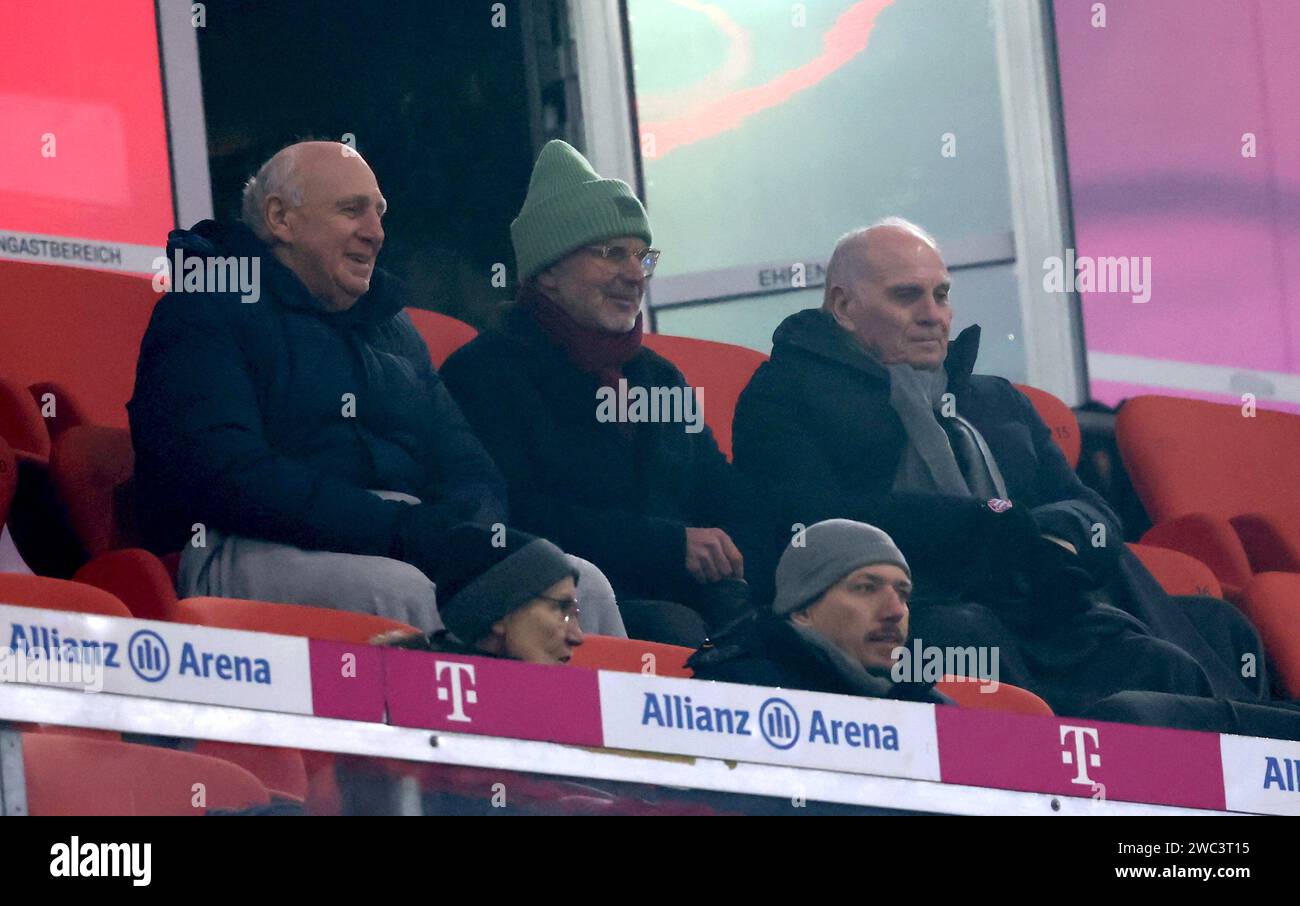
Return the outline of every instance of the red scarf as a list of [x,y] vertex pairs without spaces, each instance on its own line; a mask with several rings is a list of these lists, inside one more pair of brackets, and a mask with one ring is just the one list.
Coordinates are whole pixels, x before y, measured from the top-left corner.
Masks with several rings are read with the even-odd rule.
[[634,326],[626,333],[617,335],[592,329],[579,324],[565,311],[538,290],[522,288],[519,295],[519,302],[531,315],[545,334],[563,350],[568,358],[580,371],[595,376],[602,385],[617,388],[619,380],[623,377],[622,367],[634,357],[641,347],[642,333],[642,314],[638,313]]

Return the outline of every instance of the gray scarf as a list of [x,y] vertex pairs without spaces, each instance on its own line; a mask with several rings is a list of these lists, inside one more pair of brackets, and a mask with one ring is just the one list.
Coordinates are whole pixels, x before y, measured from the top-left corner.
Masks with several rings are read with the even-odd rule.
[[[902,422],[908,438],[892,487],[897,491],[934,492],[966,497],[973,493],[960,468],[947,435],[937,414],[947,387],[948,375],[943,367],[933,370],[922,370],[905,363],[883,365],[890,377],[890,404]],[[973,439],[986,465],[998,496],[1007,497],[1006,486],[991,452],[983,438],[973,426],[963,420],[960,425]]]

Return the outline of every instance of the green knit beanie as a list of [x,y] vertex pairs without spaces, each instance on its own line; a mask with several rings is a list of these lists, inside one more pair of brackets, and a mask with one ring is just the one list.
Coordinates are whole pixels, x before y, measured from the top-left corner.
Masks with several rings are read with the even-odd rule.
[[622,236],[637,236],[650,245],[652,236],[646,211],[629,186],[621,180],[600,178],[582,154],[564,141],[552,140],[544,146],[533,169],[525,202],[518,216],[510,225],[520,282],[538,273],[579,247]]

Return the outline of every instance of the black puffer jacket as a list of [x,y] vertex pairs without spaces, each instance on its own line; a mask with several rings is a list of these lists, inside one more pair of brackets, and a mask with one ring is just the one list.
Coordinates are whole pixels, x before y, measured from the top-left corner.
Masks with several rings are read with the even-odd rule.
[[[151,546],[162,552],[182,547],[194,523],[305,548],[395,557],[425,568],[440,530],[457,521],[505,521],[504,482],[432,368],[427,349],[406,314],[398,282],[376,270],[369,291],[347,312],[324,312],[303,285],[246,227],[203,221],[189,231],[174,231],[169,240],[169,261],[177,248],[187,257],[239,256],[260,261],[260,300],[246,304],[237,293],[170,292],[158,302],[141,347],[134,394],[129,407],[141,519]],[[401,490],[426,502],[421,508],[379,499],[365,489]]]
[[[751,613],[731,624],[695,653],[687,663],[698,679],[850,695],[864,695],[861,687],[853,683],[834,663],[827,653],[804,640],[787,619],[775,617],[767,613]],[[931,683],[893,683],[887,698],[940,704],[951,703],[950,699],[935,690]]]

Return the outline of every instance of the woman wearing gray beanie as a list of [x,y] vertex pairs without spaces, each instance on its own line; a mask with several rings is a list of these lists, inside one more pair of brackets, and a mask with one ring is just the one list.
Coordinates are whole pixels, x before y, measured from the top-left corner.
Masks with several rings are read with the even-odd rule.
[[435,578],[440,616],[446,629],[430,634],[391,634],[376,638],[373,642],[420,650],[506,658],[541,664],[564,664],[570,661],[574,648],[582,644],[583,634],[578,622],[577,585],[578,573],[564,552],[548,540],[504,527],[493,529],[465,523],[450,530],[443,543]]

